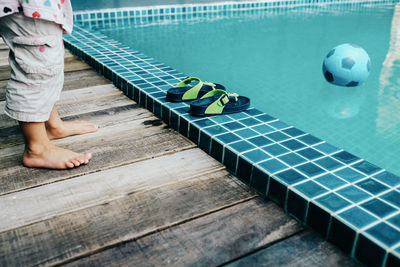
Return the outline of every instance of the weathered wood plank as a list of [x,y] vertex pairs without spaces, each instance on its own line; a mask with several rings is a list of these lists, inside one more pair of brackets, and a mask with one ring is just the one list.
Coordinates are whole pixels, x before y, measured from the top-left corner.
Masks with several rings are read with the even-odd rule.
[[201,150],[197,148],[177,153],[135,163],[99,172],[81,176],[57,183],[50,184],[16,193],[0,196],[0,232],[8,230],[58,215],[87,207],[101,204],[110,200],[120,198],[128,194],[150,190],[154,188],[180,182],[191,177],[224,168],[221,164],[212,158]]
[[76,176],[95,172],[153,157],[157,157],[171,152],[184,150],[194,147],[194,144],[159,121],[153,116],[148,117],[149,112],[145,112],[146,117],[98,129],[96,133],[74,136],[53,141],[57,145],[78,152],[90,152],[94,155],[89,164],[78,168],[63,171],[28,168],[22,166],[21,162],[21,158],[23,150],[23,145],[16,146],[2,149],[2,153],[0,157],[0,195],[23,190],[41,185],[71,178]]
[[73,56],[65,59],[65,64],[64,71],[67,72],[83,70],[92,69],[92,67],[87,64],[79,59],[77,56]]
[[[124,105],[87,113],[64,117],[61,118],[65,121],[78,120],[85,121],[89,121],[97,125],[101,128],[103,128],[142,118],[149,117],[151,116],[151,114],[142,109],[139,105],[135,104],[130,104],[128,105]],[[23,136],[19,126],[17,125],[11,127],[0,129],[0,149],[12,147],[18,145],[24,144]],[[155,124],[161,124],[160,120],[150,120],[148,123],[152,125]]]
[[358,264],[333,245],[325,240],[316,233],[312,231],[306,231],[303,233],[291,237],[259,251],[246,257],[240,259],[228,265],[229,267],[252,266],[302,266],[306,267],[311,266],[319,266],[323,267],[330,266],[363,266]]
[[[66,72],[64,76],[64,84],[63,91],[78,89],[90,87],[107,84],[110,84],[110,81],[105,78],[92,69],[87,69],[89,70],[85,70],[70,72]],[[4,101],[5,99],[6,85],[7,87],[8,80],[0,80],[0,101]]]
[[261,199],[257,198],[188,222],[137,240],[125,243],[85,258],[80,259],[69,264],[73,266],[163,266],[167,265],[176,266],[214,266],[219,265],[239,256],[244,255],[256,249],[292,235],[302,230],[301,226],[292,219],[285,215],[283,211],[272,202],[266,202]]
[[97,73],[96,71],[92,69],[87,69],[89,70],[84,70],[72,72],[66,72],[65,74],[64,81],[64,85],[63,89],[64,91],[77,89],[89,87],[100,85],[108,84],[111,82],[105,78]]
[[[91,112],[118,106],[128,105],[135,102],[123,95],[123,92],[119,90],[112,85],[103,85],[90,88],[85,88],[77,90],[61,92],[60,100],[57,104],[57,109],[61,117],[77,115],[83,113]],[[4,109],[5,101],[0,102],[0,129],[18,125],[17,121],[16,121],[4,114]],[[74,101],[75,98],[78,101]]]
[[[99,205],[55,217],[6,232],[0,233],[0,242],[3,246],[0,252],[0,265],[6,263],[11,266],[60,264],[75,258],[84,256],[111,246],[147,235],[225,207],[256,196],[240,183],[224,170],[217,172],[201,175],[199,177],[173,184],[159,187],[150,191],[128,194],[124,197]],[[280,220],[280,225],[291,230],[298,228],[294,222],[276,212],[270,215],[264,214],[264,218],[269,216],[275,220]],[[258,221],[263,224],[263,229],[271,230],[265,222],[259,220],[258,214],[254,213],[256,217],[246,219],[250,221]],[[220,227],[228,228],[221,220]],[[218,223],[217,221],[209,220],[208,224]],[[240,224],[242,229],[247,228],[244,224]],[[247,235],[248,239],[255,233]]]

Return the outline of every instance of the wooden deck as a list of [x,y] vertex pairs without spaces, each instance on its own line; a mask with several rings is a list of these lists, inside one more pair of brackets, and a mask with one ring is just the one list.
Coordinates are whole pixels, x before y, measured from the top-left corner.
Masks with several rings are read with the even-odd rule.
[[255,265],[278,266],[351,266],[356,264],[335,247],[310,230],[305,229],[273,203],[261,198],[228,172],[225,167],[202,151],[191,142],[170,128],[152,114],[125,96],[108,81],[70,54],[66,54],[66,73],[64,90],[58,108],[64,120],[89,120],[101,126],[98,132],[54,141],[57,145],[80,152],[93,152],[93,158],[87,166],[62,171],[24,168],[20,163],[23,150],[23,138],[16,122],[5,116],[2,110],[4,105],[6,81],[9,77],[6,48],[0,43],[0,247],[0,266],[69,265],[120,266],[197,265],[206,266],[215,265],[250,266]]

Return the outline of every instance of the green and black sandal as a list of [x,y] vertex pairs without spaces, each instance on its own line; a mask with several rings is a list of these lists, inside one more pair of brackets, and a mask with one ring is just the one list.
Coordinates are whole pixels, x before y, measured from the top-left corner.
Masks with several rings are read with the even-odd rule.
[[170,88],[167,92],[167,101],[174,102],[178,102],[191,101],[199,98],[211,91],[216,89],[225,90],[225,87],[221,85],[207,82],[202,82],[199,78],[193,77],[187,77],[182,81],[175,86],[176,87]]
[[235,113],[247,110],[250,105],[250,99],[246,97],[233,93],[228,93],[223,90],[216,89],[216,90],[211,91],[204,95],[200,99],[193,101],[190,105],[190,113],[195,116],[208,116],[215,115],[228,114]]

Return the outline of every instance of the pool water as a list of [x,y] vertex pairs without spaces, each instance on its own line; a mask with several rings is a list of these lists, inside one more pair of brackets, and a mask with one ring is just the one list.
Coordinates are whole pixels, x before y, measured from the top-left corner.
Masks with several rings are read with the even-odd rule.
[[[150,56],[186,74],[210,81],[224,84],[229,90],[251,98],[252,106],[280,119],[285,122],[350,152],[400,176],[400,79],[400,42],[393,33],[397,22],[400,28],[400,12],[395,11],[395,5],[381,5],[345,9],[331,6],[319,11],[309,9],[289,10],[285,12],[259,11],[255,13],[214,18],[200,18],[184,21],[167,21],[142,25],[120,26],[116,25],[100,30],[105,34]],[[368,53],[372,62],[371,75],[364,85],[352,88],[339,87],[327,83],[322,74],[322,61],[331,48],[342,43],[353,43],[362,46]]]

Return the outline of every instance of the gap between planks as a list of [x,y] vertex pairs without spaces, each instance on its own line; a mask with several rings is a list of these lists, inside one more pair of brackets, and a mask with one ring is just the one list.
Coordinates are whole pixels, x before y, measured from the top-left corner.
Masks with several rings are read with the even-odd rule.
[[[0,252],[0,259],[5,260],[11,264],[18,265],[29,263],[33,265],[40,264],[60,264],[69,261],[74,258],[86,256],[105,248],[114,246],[122,242],[134,240],[188,220],[190,218],[195,218],[247,200],[258,196],[225,170],[204,174],[199,177],[162,186],[146,191],[126,195],[119,199],[67,214],[56,216],[52,218],[5,232],[0,234],[0,240],[7,245],[5,251]],[[23,253],[33,247],[37,248],[33,254]],[[291,220],[295,224],[294,220],[282,215],[287,220]],[[37,246],[37,242],[42,246]]]
[[285,238],[302,231],[301,225],[286,215],[278,206],[271,202],[266,202],[258,196],[234,205],[216,211],[183,223],[177,224],[173,227],[152,233],[141,238],[122,243],[71,263],[72,266],[90,265],[95,266],[123,266],[128,264],[134,266],[150,265],[155,266],[166,265],[190,266],[194,265],[213,266],[223,263],[239,255],[246,254],[258,248]]
[[224,166],[199,149],[196,148],[135,163],[107,170],[73,178],[56,183],[50,184],[24,191],[5,195],[0,197],[0,233],[19,227],[59,215],[71,212],[118,199],[127,195],[183,181],[189,179],[194,179],[206,174],[221,170]]

